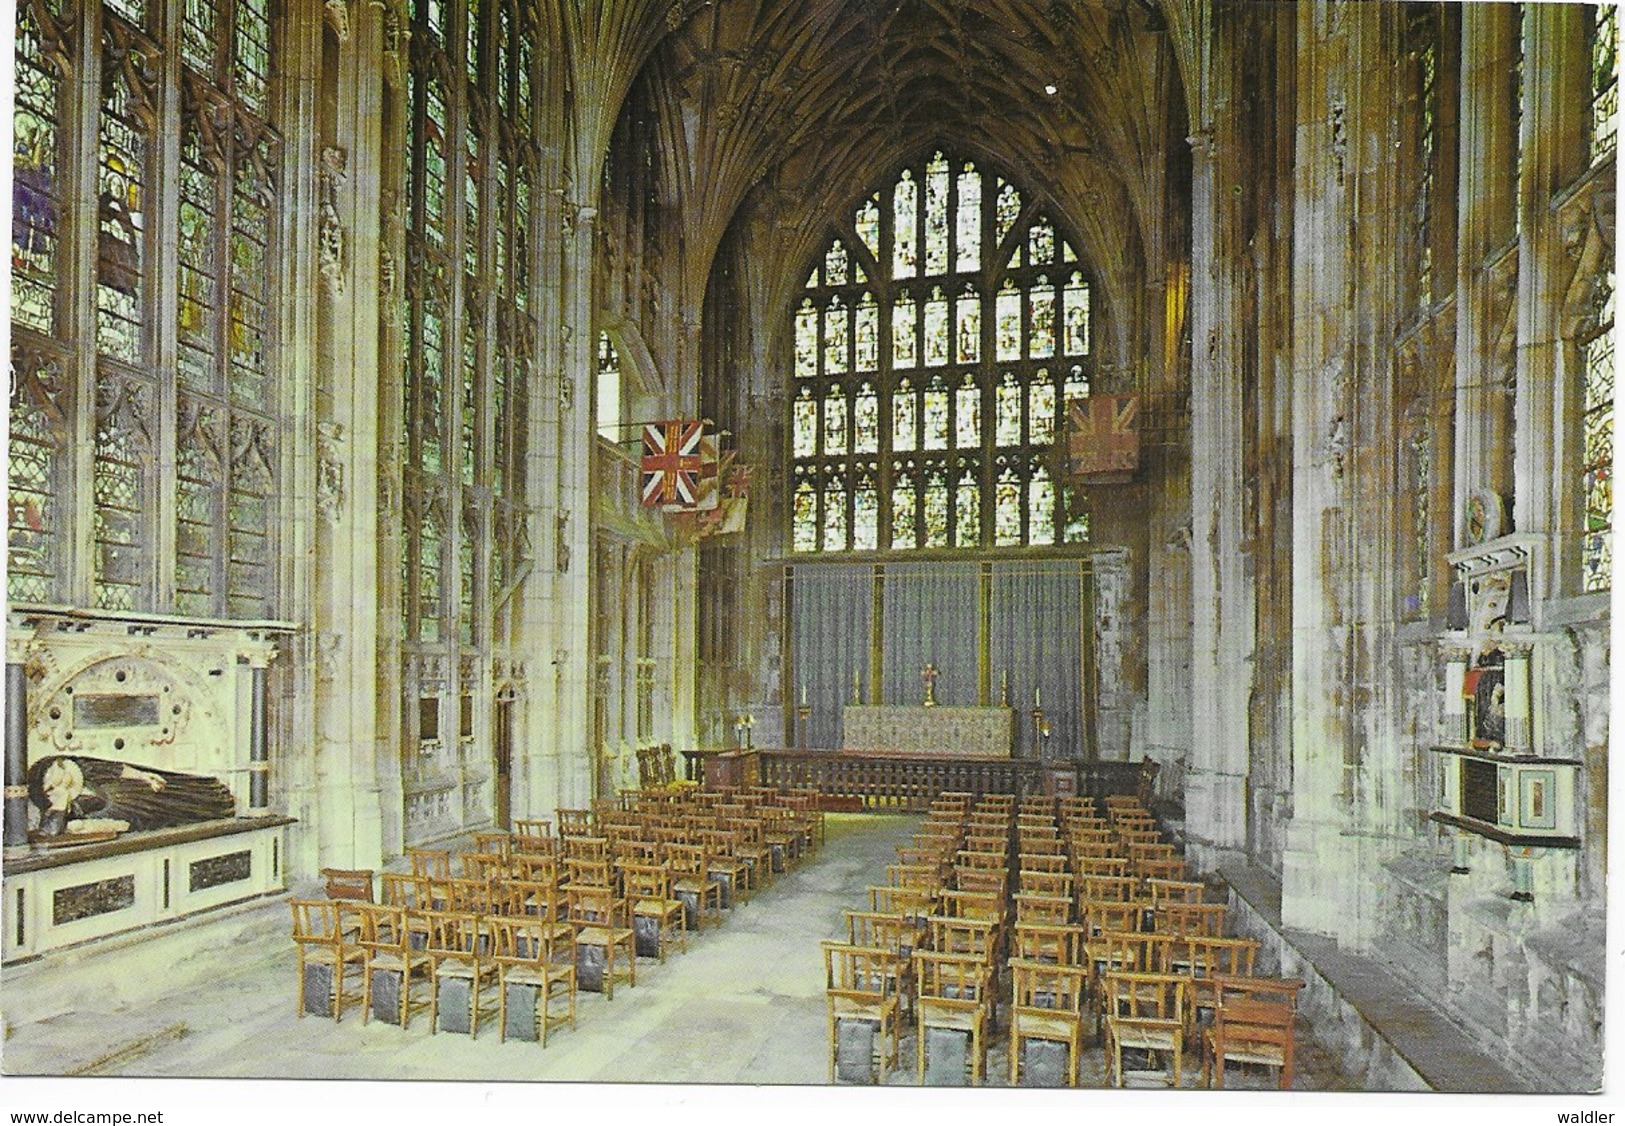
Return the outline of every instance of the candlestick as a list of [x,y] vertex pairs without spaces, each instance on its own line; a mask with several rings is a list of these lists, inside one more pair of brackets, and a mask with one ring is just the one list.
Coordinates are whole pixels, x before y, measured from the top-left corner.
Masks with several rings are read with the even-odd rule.
[[1009,706],[1008,691],[1008,670],[1006,669],[1001,671],[1000,693],[999,704],[1003,708]]
[[1034,707],[1036,708],[1041,707],[1041,695],[1040,688],[1035,686],[1034,697]]
[[801,686],[801,695],[800,702],[803,706],[807,704],[807,688],[805,682]]

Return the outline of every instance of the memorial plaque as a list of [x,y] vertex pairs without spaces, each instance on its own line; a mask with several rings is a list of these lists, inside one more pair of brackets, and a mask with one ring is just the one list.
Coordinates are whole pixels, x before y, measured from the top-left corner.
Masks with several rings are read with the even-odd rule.
[[73,706],[75,726],[88,728],[154,726],[159,724],[159,698],[154,695],[86,694],[75,696]]
[[189,891],[195,892],[250,878],[252,873],[251,852],[245,850],[193,862],[189,866]]
[[58,889],[53,894],[53,925],[59,925],[109,913],[131,907],[135,900],[135,880],[132,874],[97,882]]

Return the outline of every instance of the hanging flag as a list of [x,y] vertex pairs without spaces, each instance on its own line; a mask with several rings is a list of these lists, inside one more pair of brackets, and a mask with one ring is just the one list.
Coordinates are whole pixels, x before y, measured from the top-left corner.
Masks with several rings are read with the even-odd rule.
[[753,467],[733,465],[736,450],[721,453],[718,477],[724,483],[720,500],[711,508],[683,510],[670,513],[668,523],[677,544],[684,547],[691,546],[701,538],[733,534],[743,531],[748,503],[747,491]]
[[1094,395],[1069,401],[1067,410],[1068,424],[1068,468],[1073,478],[1080,481],[1120,481],[1132,476],[1138,465],[1138,394]]
[[644,453],[641,464],[643,479],[641,502],[646,507],[660,507],[663,511],[676,512],[716,508],[718,500],[717,485],[718,457],[715,441],[707,432],[704,420],[666,420],[644,424],[643,432]]

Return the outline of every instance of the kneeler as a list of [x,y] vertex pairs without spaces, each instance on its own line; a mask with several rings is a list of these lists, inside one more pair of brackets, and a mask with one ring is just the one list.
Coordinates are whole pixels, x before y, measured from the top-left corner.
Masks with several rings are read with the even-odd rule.
[[880,1028],[878,1021],[842,1017],[837,1020],[836,1075],[838,1082],[872,1084],[875,1080],[873,1061]]

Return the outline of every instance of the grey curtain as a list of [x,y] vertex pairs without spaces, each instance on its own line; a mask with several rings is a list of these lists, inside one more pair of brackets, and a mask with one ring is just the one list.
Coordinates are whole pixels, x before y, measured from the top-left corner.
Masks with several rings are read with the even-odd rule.
[[[783,689],[789,730],[799,735],[797,708],[804,694],[812,710],[807,729],[807,744],[809,748],[834,749],[840,748],[841,709],[850,698],[855,674],[867,700],[873,593],[873,566],[866,564],[796,564],[792,577],[791,674]],[[765,745],[758,732],[758,745]]]
[[1017,754],[1037,758],[1032,721],[1035,688],[1040,693],[1043,711],[1052,731],[1049,750],[1051,756],[1083,757],[1087,745],[1083,701],[1083,632],[1092,627],[1083,619],[1081,565],[1078,561],[1060,560],[1028,563],[994,563],[992,569],[990,648],[993,701],[997,700],[1001,676],[1008,676],[1010,705],[1018,711]]
[[925,693],[920,671],[928,662],[935,665],[939,674],[935,684],[936,701],[944,706],[975,706],[978,702],[977,665],[979,623],[978,564],[969,563],[886,564],[883,593],[883,702],[888,704],[919,705]]

